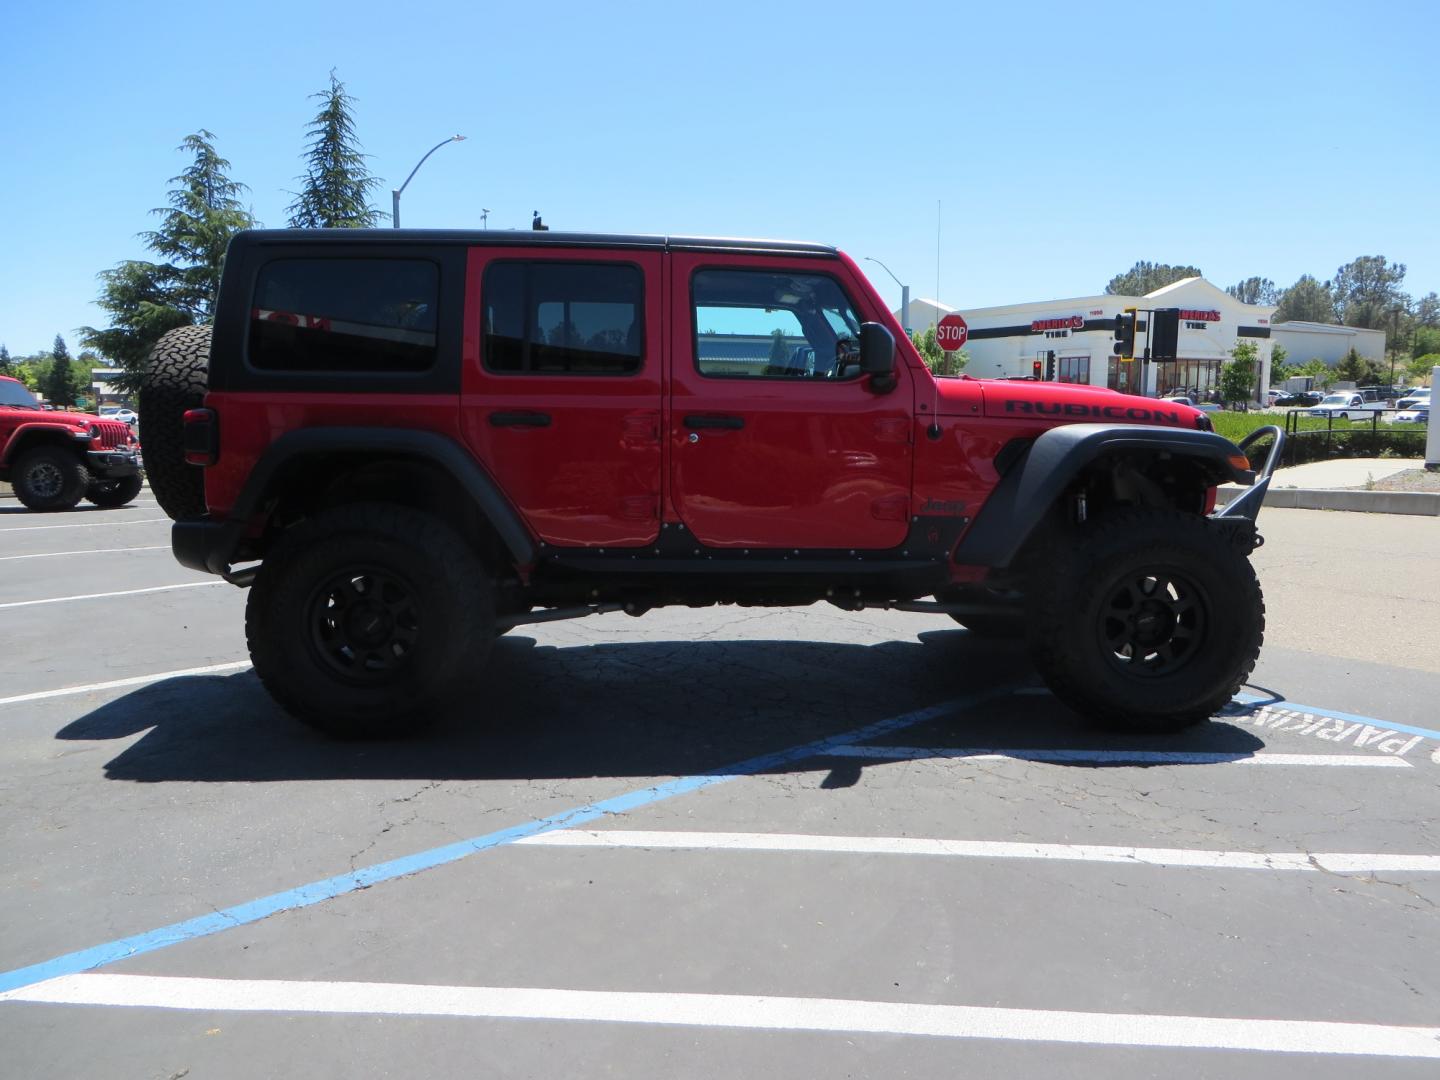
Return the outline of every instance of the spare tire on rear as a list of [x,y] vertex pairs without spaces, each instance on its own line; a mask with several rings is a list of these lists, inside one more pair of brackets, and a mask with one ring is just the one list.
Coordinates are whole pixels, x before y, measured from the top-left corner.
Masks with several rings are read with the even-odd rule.
[[139,395],[139,432],[142,443],[146,477],[161,509],[174,520],[202,517],[206,512],[202,468],[185,463],[183,452],[183,416],[187,410],[201,406],[207,385],[211,337],[210,325],[179,327],[164,334],[155,345],[143,371]]

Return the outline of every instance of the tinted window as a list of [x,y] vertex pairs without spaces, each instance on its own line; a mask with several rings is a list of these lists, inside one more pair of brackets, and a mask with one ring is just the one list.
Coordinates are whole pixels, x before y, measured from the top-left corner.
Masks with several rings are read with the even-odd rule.
[[859,319],[837,282],[828,276],[782,272],[708,270],[695,273],[692,282],[697,367],[702,375],[718,377],[770,377],[808,379],[845,379],[859,376]]
[[30,408],[39,408],[38,401],[25,386],[17,381],[0,380],[0,405]]
[[249,360],[255,368],[316,372],[418,372],[428,370],[435,362],[439,273],[437,265],[423,260],[333,259],[280,259],[264,265],[258,276],[251,313]]
[[482,286],[484,340],[483,361],[487,370],[512,374],[552,374],[561,373],[613,375],[633,374],[642,368],[643,278],[640,269],[627,265],[530,262],[498,262],[487,267]]

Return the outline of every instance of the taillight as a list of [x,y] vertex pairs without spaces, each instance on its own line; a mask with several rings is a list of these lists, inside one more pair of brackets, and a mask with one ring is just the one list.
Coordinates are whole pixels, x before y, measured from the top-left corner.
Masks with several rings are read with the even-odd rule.
[[189,409],[184,413],[182,443],[184,458],[187,463],[199,466],[213,466],[218,459],[219,446],[218,433],[218,417],[213,410],[206,408]]

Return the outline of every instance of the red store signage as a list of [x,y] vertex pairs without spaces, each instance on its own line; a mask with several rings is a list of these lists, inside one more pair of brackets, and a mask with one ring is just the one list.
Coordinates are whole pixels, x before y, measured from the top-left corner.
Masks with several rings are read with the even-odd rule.
[[1217,322],[1221,321],[1221,313],[1217,310],[1206,310],[1180,309],[1178,317],[1183,320],[1190,321],[1198,321]]
[[1032,320],[1031,332],[1039,332],[1059,330],[1080,330],[1084,328],[1084,320],[1079,314],[1066,317],[1041,319]]

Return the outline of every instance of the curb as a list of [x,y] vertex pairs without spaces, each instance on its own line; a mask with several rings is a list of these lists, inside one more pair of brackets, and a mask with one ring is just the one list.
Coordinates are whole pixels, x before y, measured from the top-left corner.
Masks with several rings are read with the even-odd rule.
[[[1401,492],[1342,489],[1277,488],[1272,485],[1266,492],[1263,505],[1274,508],[1328,510],[1425,516],[1440,516],[1440,493],[1420,492]],[[1224,485],[1217,490],[1217,505],[1224,505],[1248,489],[1232,485]]]

